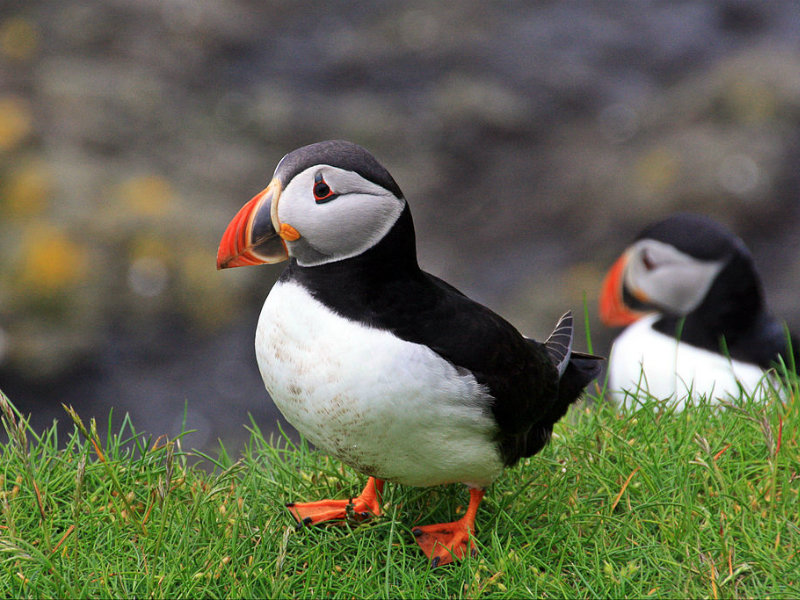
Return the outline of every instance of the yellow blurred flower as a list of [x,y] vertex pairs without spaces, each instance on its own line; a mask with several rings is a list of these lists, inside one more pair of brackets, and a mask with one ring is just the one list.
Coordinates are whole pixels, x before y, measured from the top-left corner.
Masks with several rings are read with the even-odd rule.
[[671,152],[664,148],[657,148],[641,156],[637,162],[635,168],[635,173],[638,183],[647,191],[653,193],[659,193],[664,191],[674,184],[678,176],[680,166],[676,157]]
[[27,291],[39,295],[48,296],[63,290],[83,278],[87,269],[87,252],[85,247],[71,239],[65,232],[50,224],[37,223],[25,230],[21,244],[21,259],[19,263],[20,282]]
[[51,181],[50,174],[42,163],[35,162],[24,166],[17,170],[10,173],[7,180],[2,187],[0,203],[2,207],[4,215],[12,217],[28,217],[42,214],[47,208],[48,200],[51,190]]
[[149,233],[143,233],[132,238],[129,243],[128,248],[129,257],[131,261],[141,258],[148,258],[153,257],[163,259],[171,258],[172,252],[170,248],[164,240]]
[[15,96],[8,95],[0,98],[0,151],[6,151],[14,148],[29,135],[32,129],[32,118],[30,108],[27,102]]
[[133,177],[122,183],[119,189],[120,198],[125,205],[126,209],[137,215],[151,218],[163,216],[167,213],[175,199],[176,195],[171,184],[166,178],[156,175],[149,174]]
[[0,23],[0,53],[10,59],[20,61],[29,60],[38,50],[40,43],[40,34],[35,23],[23,17],[12,17]]
[[727,86],[723,100],[732,117],[740,122],[751,123],[761,123],[775,117],[778,109],[778,101],[773,90],[767,86],[751,80],[738,79]]

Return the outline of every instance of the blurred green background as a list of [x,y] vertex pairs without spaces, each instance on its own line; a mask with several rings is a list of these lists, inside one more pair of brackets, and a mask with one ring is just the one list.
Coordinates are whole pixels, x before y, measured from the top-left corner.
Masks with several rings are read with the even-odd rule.
[[800,5],[793,0],[699,2],[316,2],[229,0],[4,0],[0,6],[0,386],[38,425],[64,419],[59,402],[73,403],[84,417],[131,413],[137,426],[155,434],[178,432],[183,419],[197,430],[189,444],[202,448],[219,437],[236,447],[249,411],[267,429],[278,418],[260,382],[252,346],[258,310],[281,267],[215,271],[215,254],[220,235],[237,209],[265,185],[281,155],[303,144],[340,137],[365,145],[393,173],[415,212],[422,265],[509,318],[525,333],[541,338],[567,307],[579,313],[587,300],[596,352],[606,353],[613,334],[596,319],[596,298],[603,272],[642,226],[676,210],[696,210],[716,217],[739,233],[754,252],[772,309],[800,331]]

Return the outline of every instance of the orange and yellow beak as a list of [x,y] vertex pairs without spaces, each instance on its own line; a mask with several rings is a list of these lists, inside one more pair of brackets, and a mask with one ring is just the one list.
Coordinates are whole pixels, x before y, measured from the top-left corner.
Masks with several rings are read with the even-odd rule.
[[646,314],[632,309],[624,302],[624,281],[625,271],[629,257],[627,251],[614,263],[606,275],[602,285],[599,301],[599,314],[602,321],[609,326],[626,326],[634,322]]
[[217,257],[217,268],[222,269],[243,266],[277,263],[287,259],[289,255],[284,239],[290,240],[299,239],[299,234],[288,225],[277,225],[277,206],[281,191],[281,183],[274,178],[267,187],[242,207],[230,223],[222,236]]

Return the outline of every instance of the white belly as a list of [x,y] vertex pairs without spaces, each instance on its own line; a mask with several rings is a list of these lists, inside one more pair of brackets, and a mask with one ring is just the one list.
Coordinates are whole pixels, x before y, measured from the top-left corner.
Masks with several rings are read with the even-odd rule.
[[653,330],[652,325],[659,317],[652,315],[641,319],[627,328],[614,342],[609,360],[609,374],[608,389],[619,403],[627,406],[650,396],[660,399],[668,399],[681,411],[689,395],[696,401],[703,399],[715,404],[722,400],[738,399],[742,391],[764,402],[775,383],[759,366],[730,359],[719,354],[685,344],[679,344],[676,339]]
[[410,485],[424,486],[455,482],[485,487],[499,475],[503,466],[493,436],[498,429],[489,411],[490,398],[470,373],[458,369],[425,346],[403,341],[385,331],[362,325],[334,314],[296,283],[276,283],[262,308],[256,335],[256,359],[268,392],[287,420],[316,446],[365,474]]

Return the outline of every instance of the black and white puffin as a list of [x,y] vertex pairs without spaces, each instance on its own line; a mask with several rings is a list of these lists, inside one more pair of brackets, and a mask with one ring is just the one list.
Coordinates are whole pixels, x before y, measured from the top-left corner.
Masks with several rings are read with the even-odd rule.
[[[738,398],[742,390],[763,400],[776,381],[765,372],[782,358],[790,369],[794,365],[784,324],[768,313],[759,277],[751,255],[742,240],[711,218],[693,214],[679,213],[648,226],[614,263],[605,278],[600,297],[600,317],[608,326],[628,326],[614,341],[609,359],[608,389],[622,404],[629,404],[644,396],[667,399],[681,411],[689,395],[715,403],[720,399]],[[798,348],[793,338],[791,348]]]
[[470,503],[464,516],[455,522],[413,528],[415,538],[435,567],[464,556],[484,489],[508,466],[538,451],[548,442],[553,426],[599,371],[601,359],[572,351],[572,317],[566,313],[545,344],[523,337],[509,322],[418,267],[413,223],[408,204],[391,174],[364,148],[346,141],[326,141],[302,147],[286,155],[279,163],[270,184],[243,207],[225,230],[218,252],[218,269],[291,260],[266,300],[258,322],[255,345],[258,365],[269,394],[288,421],[318,448],[370,477],[358,498],[287,504],[299,524],[313,524],[352,515],[381,514],[380,495],[385,481],[422,487],[463,481],[470,489]]

